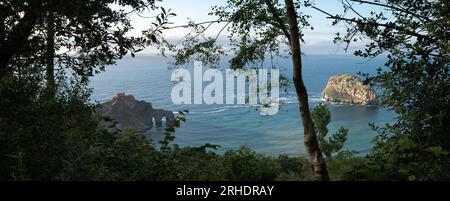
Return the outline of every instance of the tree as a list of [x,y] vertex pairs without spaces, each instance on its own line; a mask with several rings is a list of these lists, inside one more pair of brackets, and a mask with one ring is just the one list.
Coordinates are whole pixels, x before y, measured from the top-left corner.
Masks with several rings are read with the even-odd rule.
[[[155,36],[158,28],[167,23],[167,18],[173,14],[163,8],[153,24],[142,36],[133,37],[128,34],[132,28],[129,17],[133,14],[141,15],[144,11],[151,11],[160,8],[155,5],[155,0],[105,0],[95,1],[79,0],[70,2],[58,0],[38,0],[16,1],[4,0],[0,6],[0,18],[2,22],[0,28],[0,47],[2,51],[0,55],[0,77],[17,73],[21,75],[26,74],[25,68],[34,73],[46,72],[45,78],[49,88],[55,88],[55,77],[67,70],[82,82],[87,82],[89,76],[104,70],[105,66],[113,64],[127,54],[131,53],[132,56],[146,46],[157,42]],[[116,4],[120,9],[113,9],[110,4]],[[131,6],[131,11],[125,11],[125,6]]]
[[[72,1],[50,0],[27,0],[23,1],[1,0],[0,5],[0,98],[0,145],[0,160],[2,164],[0,171],[0,179],[33,180],[54,180],[73,164],[78,164],[81,155],[93,147],[98,148],[96,140],[104,140],[109,137],[97,131],[98,122],[93,117],[93,105],[89,101],[90,91],[87,87],[88,78],[129,53],[133,54],[145,46],[157,42],[155,32],[167,22],[167,18],[172,15],[162,7],[153,27],[138,37],[129,36],[128,32],[132,29],[129,16],[133,13],[141,14],[145,10],[156,11],[155,0],[104,0],[94,1],[82,0]],[[109,6],[114,3],[123,8],[115,10]],[[131,6],[131,11],[127,12],[123,10],[127,6]]]
[[[375,140],[375,146],[370,155],[378,170],[386,172],[389,179],[432,180],[450,180],[450,136],[448,132],[450,128],[449,119],[450,81],[449,67],[450,59],[450,45],[448,41],[450,37],[449,2],[441,0],[434,1],[420,0],[415,1],[399,0],[370,1],[356,0],[342,1],[345,13],[349,15],[353,14],[356,17],[344,17],[344,15],[334,15],[320,9],[315,8],[324,13],[336,23],[344,23],[349,27],[345,35],[337,35],[336,42],[341,42],[349,44],[354,41],[369,41],[365,49],[356,51],[355,55],[368,58],[387,55],[386,69],[380,68],[375,76],[368,77],[367,82],[380,85],[382,89],[382,105],[396,112],[398,116],[394,124],[389,124],[384,127],[373,126],[380,133]],[[360,4],[374,7],[382,11],[365,15],[356,8]]]
[[[289,49],[292,60],[293,68],[293,79],[299,104],[300,117],[304,130],[304,142],[309,159],[312,165],[313,173],[316,179],[320,181],[329,179],[325,161],[322,155],[317,139],[315,126],[311,117],[308,99],[308,94],[302,76],[301,46],[302,36],[301,28],[311,27],[307,21],[309,16],[303,15],[299,10],[301,6],[306,6],[310,5],[309,1],[304,1],[303,3],[285,0],[283,5],[277,0],[228,0],[226,6],[215,6],[210,14],[218,19],[210,21],[198,23],[192,22],[184,26],[169,27],[172,29],[177,28],[191,28],[193,31],[186,35],[181,48],[176,51],[175,59],[176,59],[175,65],[184,64],[193,59],[201,61],[212,66],[216,65],[225,51],[217,41],[223,30],[227,29],[230,34],[228,38],[232,47],[233,57],[230,61],[231,68],[235,69],[252,68],[259,68],[258,63],[264,61],[268,53],[272,55],[278,56],[282,55],[282,46],[286,45]],[[216,37],[209,37],[205,35],[205,31],[213,24],[219,24],[223,25]],[[176,45],[169,45],[171,49]]]
[[334,135],[326,139],[328,132],[327,126],[331,120],[331,113],[329,109],[323,104],[321,103],[315,107],[311,112],[312,118],[315,124],[317,136],[318,137],[319,145],[321,150],[327,158],[327,159],[331,159],[333,153],[339,153],[342,149],[347,139],[348,130],[341,126]]

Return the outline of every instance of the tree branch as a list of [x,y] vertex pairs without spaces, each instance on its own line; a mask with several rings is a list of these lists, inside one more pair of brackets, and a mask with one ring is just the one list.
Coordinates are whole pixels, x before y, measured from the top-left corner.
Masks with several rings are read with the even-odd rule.
[[394,10],[395,10],[409,14],[418,18],[420,18],[428,22],[429,22],[433,21],[424,16],[418,15],[417,14],[401,8],[390,5],[380,3],[376,2],[367,1],[363,0],[350,0],[348,1],[357,2],[363,4],[369,4],[384,7]]
[[211,24],[218,23],[229,22],[225,20],[213,20],[211,21],[207,21],[198,23],[183,25],[174,26],[170,27],[166,27],[165,29],[171,29],[184,28],[188,28],[193,26],[197,26],[205,24]]
[[428,35],[423,35],[415,32],[413,31],[407,30],[401,27],[391,24],[386,24],[374,22],[366,21],[359,20],[354,18],[349,18],[341,17],[338,15],[333,15],[325,11],[314,6],[311,7],[323,13],[329,17],[326,18],[331,19],[340,20],[344,21],[349,22],[360,24],[369,25],[379,26],[383,27],[400,31],[408,35],[414,36],[416,37],[423,38],[427,39],[431,41],[435,41],[434,39],[427,36]]

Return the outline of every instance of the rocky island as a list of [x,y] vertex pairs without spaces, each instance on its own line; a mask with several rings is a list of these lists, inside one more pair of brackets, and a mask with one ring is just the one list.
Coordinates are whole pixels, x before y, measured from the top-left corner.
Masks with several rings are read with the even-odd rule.
[[377,94],[373,88],[369,86],[364,84],[358,77],[351,75],[345,74],[343,75],[337,75],[330,78],[325,88],[322,93],[322,98],[326,100],[326,101],[347,103],[351,104],[370,105],[378,105],[379,103]]
[[112,121],[108,121],[102,120],[99,125],[99,127],[111,131],[127,129],[132,129],[141,132],[146,132],[152,129],[154,120],[157,127],[161,127],[163,118],[165,118],[167,124],[173,124],[176,120],[175,115],[170,111],[159,109],[154,109],[151,103],[143,101],[139,101],[135,99],[133,95],[125,95],[125,93],[119,93],[110,100],[100,105],[100,107],[96,109],[96,114],[104,117],[108,117],[112,119]]

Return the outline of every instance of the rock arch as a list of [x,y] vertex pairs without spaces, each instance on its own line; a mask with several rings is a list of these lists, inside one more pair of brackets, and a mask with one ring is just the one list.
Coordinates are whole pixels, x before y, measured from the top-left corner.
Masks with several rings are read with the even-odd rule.
[[150,116],[151,116],[151,123],[153,126],[153,120],[155,120],[155,123],[156,127],[162,127],[162,119],[165,118],[166,122],[166,126],[168,126],[172,125],[176,122],[176,118],[173,112],[165,110],[159,109],[153,109]]

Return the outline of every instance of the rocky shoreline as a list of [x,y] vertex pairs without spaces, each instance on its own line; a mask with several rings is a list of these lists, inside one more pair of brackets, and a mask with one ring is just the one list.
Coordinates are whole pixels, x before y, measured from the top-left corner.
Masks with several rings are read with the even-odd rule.
[[127,95],[124,93],[119,93],[108,101],[100,105],[96,110],[96,114],[104,117],[108,117],[112,120],[103,120],[99,123],[99,127],[113,132],[119,130],[130,129],[142,132],[147,132],[152,129],[155,124],[157,128],[163,126],[163,119],[165,119],[167,125],[173,124],[176,120],[175,116],[172,111],[153,108],[151,103],[143,101],[136,100],[133,95]]

